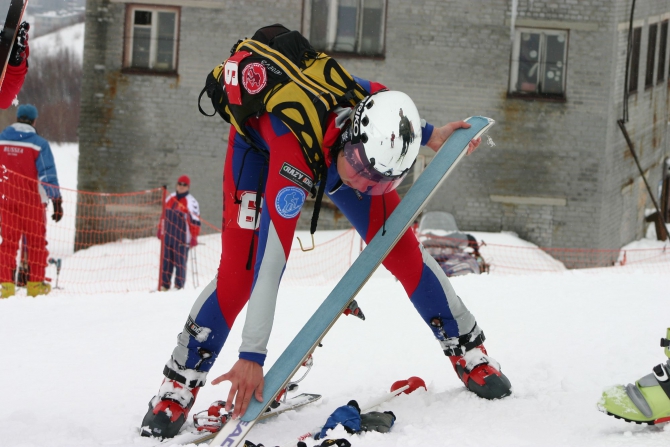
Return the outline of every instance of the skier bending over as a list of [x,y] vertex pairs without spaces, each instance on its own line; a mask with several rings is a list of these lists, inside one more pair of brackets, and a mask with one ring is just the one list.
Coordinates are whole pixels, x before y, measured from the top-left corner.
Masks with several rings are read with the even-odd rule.
[[[412,100],[404,93],[387,90],[380,84],[353,77],[342,71],[360,96],[349,106],[334,106],[320,122],[292,122],[273,77],[289,72],[286,66],[274,67],[281,55],[275,54],[271,61],[257,62],[263,49],[256,41],[280,48],[293,43],[308,55],[314,51],[304,37],[279,25],[260,29],[254,36],[235,47],[233,68],[226,65],[225,109],[217,109],[223,117],[232,121],[224,169],[224,208],[221,257],[218,275],[197,298],[170,358],[162,371],[165,377],[142,422],[142,435],[147,436],[174,437],[183,424],[240,311],[249,302],[238,360],[229,372],[215,379],[212,383],[232,382],[226,405],[228,412],[234,403],[233,418],[244,414],[252,396],[262,402],[263,371],[281,277],[287,261],[301,208],[309,192],[319,189],[328,195],[368,244],[400,201],[396,188],[411,167],[422,143],[436,151],[456,129],[470,126],[461,120],[437,128],[422,121]],[[424,250],[412,231],[407,230],[383,263],[401,282],[418,313],[435,336],[458,376],[469,390],[486,399],[503,398],[511,393],[511,385],[497,362],[487,355],[483,345],[484,335],[471,314],[457,295],[437,262]],[[398,127],[397,115],[400,107],[422,136],[409,146],[406,156],[400,159],[401,147],[391,148],[389,135]],[[278,103],[262,102],[271,112],[248,114],[242,124],[235,118],[235,102],[244,104],[271,90]],[[299,137],[316,129],[323,141],[317,146],[319,158],[304,151],[310,144]],[[292,89],[286,99],[294,106],[301,93],[284,78],[282,86]],[[309,161],[326,161],[318,178]],[[224,79],[222,64],[209,75]],[[323,68],[334,61],[319,53]],[[260,190],[264,204],[259,216],[257,194]],[[261,75],[260,80],[243,74],[250,69]],[[470,142],[468,152],[474,151],[480,142],[479,138]],[[305,100],[301,107],[314,107],[318,100]],[[316,62],[303,70],[308,74],[319,68]],[[225,96],[213,96],[213,105],[225,101]],[[239,48],[254,48],[245,54]],[[238,80],[230,81],[239,72]]]

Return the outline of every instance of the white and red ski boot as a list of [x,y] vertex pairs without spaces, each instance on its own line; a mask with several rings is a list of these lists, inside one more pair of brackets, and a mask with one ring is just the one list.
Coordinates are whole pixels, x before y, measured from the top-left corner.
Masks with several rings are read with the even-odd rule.
[[448,337],[444,329],[442,317],[435,317],[429,322],[445,354],[449,357],[455,371],[468,390],[485,399],[498,399],[511,395],[511,384],[509,380],[501,371],[499,363],[488,355],[483,345],[485,338],[484,334],[476,323],[469,333],[456,337]]
[[487,355],[487,351],[482,344],[469,350],[463,356],[448,356],[457,374],[468,390],[485,399],[499,399],[507,396],[511,394],[511,384],[509,380],[501,371],[499,363],[495,360]]
[[158,393],[149,403],[149,408],[142,422],[141,429],[141,435],[148,437],[171,438],[177,435],[186,420],[200,388],[198,387],[192,389],[180,383],[170,379],[165,378],[160,388]]

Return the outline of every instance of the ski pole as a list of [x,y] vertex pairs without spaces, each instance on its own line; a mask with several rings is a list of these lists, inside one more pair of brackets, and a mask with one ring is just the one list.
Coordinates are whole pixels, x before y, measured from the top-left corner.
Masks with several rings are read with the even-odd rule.
[[194,281],[194,286],[195,288],[199,287],[198,271],[197,264],[196,247],[195,245],[192,249],[193,253],[192,260],[192,270]]
[[[366,405],[361,408],[361,413],[368,412],[373,408],[387,401],[409,389],[411,385],[408,384],[395,390],[389,392],[366,403]],[[282,445],[281,447],[295,447],[297,443],[314,436],[314,434],[318,433],[322,430],[323,426],[318,426],[306,433]]]
[[49,264],[55,264],[57,273],[56,280],[55,289],[59,289],[58,284],[59,276],[61,268],[62,262],[61,258],[53,259],[55,258],[49,258],[48,261]]

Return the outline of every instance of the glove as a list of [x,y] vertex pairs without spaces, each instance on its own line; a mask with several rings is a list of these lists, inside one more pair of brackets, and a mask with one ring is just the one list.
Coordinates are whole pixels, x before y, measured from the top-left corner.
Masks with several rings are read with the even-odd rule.
[[385,433],[389,432],[396,419],[394,413],[390,411],[380,412],[373,411],[365,414],[361,414],[361,427],[363,431],[375,431]]
[[198,245],[197,236],[192,236],[190,241],[189,246],[192,248]]
[[16,38],[13,44],[9,59],[8,60],[8,64],[14,66],[19,66],[25,60],[27,60],[29,54],[28,39],[29,37],[28,32],[30,28],[29,23],[24,21],[19,26]]
[[52,199],[53,206],[53,210],[54,212],[51,217],[55,222],[59,222],[62,218],[63,216],[62,199],[63,198],[59,197],[58,198]]
[[[346,439],[326,439],[320,444],[313,447],[351,447],[351,443]],[[298,442],[297,447],[307,447],[307,445],[303,442]]]
[[338,424],[343,426],[346,431],[351,434],[357,433],[361,431],[361,418],[359,405],[355,400],[351,400],[347,404],[336,409],[330,416],[323,427],[321,431],[315,439],[322,439],[327,435],[327,431],[336,427]]

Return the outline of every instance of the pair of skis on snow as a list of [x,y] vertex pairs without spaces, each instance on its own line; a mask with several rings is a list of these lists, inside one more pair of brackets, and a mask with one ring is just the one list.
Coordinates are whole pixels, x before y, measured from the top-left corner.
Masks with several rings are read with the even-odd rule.
[[483,135],[494,123],[493,119],[477,116],[465,120],[472,126],[467,129],[458,129],[452,134],[416,181],[386,222],[386,232],[379,231],[317,310],[273,365],[265,376],[262,403],[252,399],[244,415],[240,419],[227,421],[215,435],[210,445],[215,446],[235,447],[241,444],[256,422],[267,417],[266,410],[275,401],[278,394],[285,389],[289,381],[308,358],[338,318],[348,306],[401,237],[418,216],[427,202],[465,154],[470,141]]

